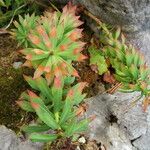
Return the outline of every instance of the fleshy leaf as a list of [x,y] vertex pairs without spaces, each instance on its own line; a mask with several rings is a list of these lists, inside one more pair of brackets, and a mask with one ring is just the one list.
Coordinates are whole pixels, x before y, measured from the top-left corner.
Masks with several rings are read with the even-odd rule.
[[57,139],[58,136],[54,134],[41,134],[37,133],[33,133],[28,137],[34,142],[51,142]]
[[96,65],[98,69],[98,73],[101,75],[106,72],[107,72],[108,69],[106,68],[108,67],[106,62],[104,56],[102,56],[98,50],[94,47],[90,47],[88,50],[90,54],[90,65]]
[[36,112],[39,118],[46,124],[53,129],[58,129],[59,127],[59,126],[54,119],[52,115],[52,114],[44,104],[42,100],[34,93],[30,91],[29,92],[30,97],[31,105]]

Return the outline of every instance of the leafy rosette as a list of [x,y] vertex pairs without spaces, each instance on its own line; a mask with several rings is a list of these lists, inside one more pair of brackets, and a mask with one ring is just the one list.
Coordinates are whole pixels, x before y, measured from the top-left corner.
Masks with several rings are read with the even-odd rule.
[[35,28],[36,27],[36,23],[39,18],[38,16],[35,16],[35,14],[32,14],[31,16],[28,14],[24,16],[24,19],[23,17],[19,15],[19,22],[15,21],[14,20],[14,24],[16,28],[17,29],[12,29],[13,32],[12,33],[13,36],[15,37],[19,44],[19,46],[21,45],[25,47],[27,47],[31,44],[30,43],[28,40],[28,35],[30,32],[30,30]]
[[24,65],[29,66],[33,66],[36,70],[34,74],[34,78],[38,78],[39,77],[43,74],[45,74],[46,78],[48,81],[54,78],[54,76],[58,77],[59,76],[69,75],[78,76],[78,74],[71,64],[73,60],[74,61],[81,61],[85,59],[87,57],[80,53],[83,49],[85,43],[80,41],[80,39],[82,36],[82,29],[76,28],[78,27],[83,23],[79,20],[79,16],[75,16],[76,7],[69,4],[63,8],[63,12],[61,14],[57,12],[46,12],[39,20],[35,28],[36,29],[31,30],[29,35],[28,36],[31,46],[30,48],[26,48],[22,50],[21,49],[21,53],[25,55],[25,57],[27,60]]
[[[74,82],[74,78],[72,77],[64,77],[66,78],[55,77],[53,82],[49,86],[46,81],[42,76],[36,79],[35,79],[25,76],[25,79],[34,90],[37,91],[36,93],[28,90],[27,92],[22,93],[22,94],[17,102],[18,105],[24,110],[28,112],[36,113],[37,115],[37,124],[35,125],[31,125],[22,127],[22,130],[30,134],[30,138],[32,141],[41,142],[46,142],[53,141],[59,138],[64,137],[71,137],[75,134],[79,133],[86,130],[90,121],[90,119],[84,119],[79,121],[77,118],[78,114],[78,110],[79,106],[85,98],[86,94],[82,94],[82,92],[84,88],[87,84],[83,82],[77,84],[72,87],[70,85]],[[50,130],[54,130],[53,134],[43,133],[44,131],[48,131]]]

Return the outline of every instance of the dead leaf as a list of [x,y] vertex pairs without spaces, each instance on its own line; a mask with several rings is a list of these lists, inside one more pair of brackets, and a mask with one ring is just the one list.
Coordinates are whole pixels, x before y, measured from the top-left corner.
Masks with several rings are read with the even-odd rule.
[[111,74],[108,70],[105,74],[104,72],[103,80],[108,83],[114,84],[116,81],[116,80],[113,74]]
[[78,108],[76,112],[76,116],[82,116],[86,111],[88,107],[88,105],[84,103],[82,104],[78,107]]
[[143,111],[146,112],[147,108],[150,103],[150,97],[146,97],[143,102]]
[[95,64],[91,64],[93,65],[90,65],[92,71],[95,71],[93,72],[98,73],[98,66]]

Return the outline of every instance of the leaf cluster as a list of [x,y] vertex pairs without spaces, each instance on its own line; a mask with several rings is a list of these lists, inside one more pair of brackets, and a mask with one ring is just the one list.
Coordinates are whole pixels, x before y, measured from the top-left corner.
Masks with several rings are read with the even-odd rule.
[[34,3],[29,0],[0,0],[0,27],[2,27],[6,26],[11,19],[16,16],[20,14],[26,13],[29,12],[38,12],[39,8],[39,7],[36,3],[35,5],[35,1]]
[[30,16],[26,15],[24,19],[20,16],[19,23],[15,22],[16,29],[14,30],[14,34],[20,43],[24,45],[25,48],[21,51],[25,56],[26,61],[25,65],[29,67],[33,67],[35,70],[34,77],[23,76],[33,90],[28,90],[22,93],[17,103],[22,109],[28,112],[34,113],[37,115],[36,120],[36,124],[22,127],[22,130],[28,133],[31,140],[37,142],[48,142],[56,140],[60,138],[70,138],[74,135],[86,130],[90,119],[79,120],[78,116],[80,113],[80,105],[83,101],[86,95],[87,94],[82,94],[83,89],[86,85],[86,83],[82,82],[75,85],[72,85],[74,81],[77,74],[76,70],[72,67],[71,62],[74,60],[81,60],[85,58],[80,52],[82,51],[84,43],[80,41],[81,33],[82,29],[77,29],[78,26],[82,24],[78,16],[75,16],[76,7],[69,4],[65,6],[62,13],[58,12],[46,12],[42,17],[36,17],[34,14]]
[[[105,64],[105,67],[101,66],[100,70],[102,70],[110,65],[111,65],[115,72],[114,73],[115,78],[118,82],[122,83],[121,91],[124,92],[132,92],[137,91],[141,92],[141,97],[144,96],[148,99],[150,92],[149,86],[150,82],[149,76],[150,70],[146,64],[145,60],[143,55],[130,44],[127,44],[126,39],[122,33],[121,35],[121,29],[119,28],[115,31],[110,31],[107,27],[105,23],[101,24],[102,33],[100,37],[100,42],[102,43],[103,47],[101,51],[101,53],[99,53],[103,59],[94,57],[91,54],[91,60],[95,58],[95,64],[99,64],[100,65],[104,64],[104,58],[109,62],[109,65]],[[102,73],[100,71],[99,75],[105,72],[104,70]],[[96,49],[92,51],[94,52],[95,51],[99,52]]]
[[37,19],[37,17],[33,15],[32,16],[26,15],[23,20],[20,16],[19,23],[15,22],[16,28],[13,33],[20,43],[27,47],[20,51],[25,57],[26,61],[24,65],[36,68],[35,69],[34,78],[37,78],[44,74],[49,83],[55,76],[65,75],[69,75],[78,76],[77,71],[72,67],[71,62],[74,61],[82,61],[87,57],[80,53],[83,49],[85,43],[80,41],[82,29],[77,28],[83,23],[79,20],[79,16],[75,15],[76,6],[67,5],[63,9],[63,13],[57,12],[45,12],[45,14]]
[[[22,93],[19,99],[19,101],[17,101],[18,105],[23,109],[28,112],[32,112],[37,114],[37,124],[35,125],[31,125],[22,127],[22,130],[30,134],[30,138],[32,141],[41,142],[47,142],[52,141],[58,138],[62,138],[71,137],[75,134],[79,133],[86,130],[89,122],[89,119],[85,119],[80,121],[77,120],[77,116],[78,106],[83,100],[85,98],[86,94],[82,94],[82,90],[86,85],[86,83],[82,82],[77,84],[73,86],[69,86],[74,82],[74,77],[65,77],[64,79],[60,78],[55,78],[52,84],[48,85],[46,81],[43,77],[40,77],[34,80],[30,77],[25,76],[25,80],[26,80],[33,90],[37,91],[36,93],[32,91],[27,91]],[[42,132],[47,132],[51,130],[53,130],[53,134],[44,133]]]

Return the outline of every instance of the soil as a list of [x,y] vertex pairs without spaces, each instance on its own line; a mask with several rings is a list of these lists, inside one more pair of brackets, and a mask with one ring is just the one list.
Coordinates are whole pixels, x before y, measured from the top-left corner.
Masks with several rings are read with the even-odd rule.
[[[87,97],[91,97],[97,95],[99,93],[103,93],[105,90],[105,86],[101,76],[96,73],[91,69],[89,59],[87,59],[82,62],[74,62],[74,64],[73,65],[78,72],[80,77],[80,78],[76,80],[79,82],[86,82],[88,83],[88,87],[83,91],[86,93],[87,93]],[[85,25],[84,26],[83,28],[85,29],[83,32],[83,36],[82,41],[86,43],[85,48],[85,50],[81,52],[89,58],[90,57],[88,51],[88,49],[91,44],[91,39],[94,37],[95,38],[93,35],[93,33],[90,28]]]
[[87,139],[85,139],[86,141],[85,143],[73,142],[72,143],[70,139],[63,140],[65,139],[61,140],[59,140],[54,142],[50,147],[49,149],[47,147],[43,150],[47,150],[47,149],[49,150],[106,150],[104,146],[100,143],[97,143],[95,140],[91,141]]
[[19,130],[19,128],[24,122],[24,118],[25,118],[26,122],[29,115],[26,115],[26,112],[22,111],[16,104],[16,102],[15,102],[23,91],[27,88],[27,84],[26,83],[23,79],[23,73],[27,72],[27,70],[22,68],[16,69],[13,68],[13,63],[16,62],[21,61],[21,60],[16,50],[17,50],[17,42],[10,37],[10,36],[6,34],[7,35],[1,35],[0,38],[0,124],[2,124],[6,126],[11,129],[15,130],[15,131]]

